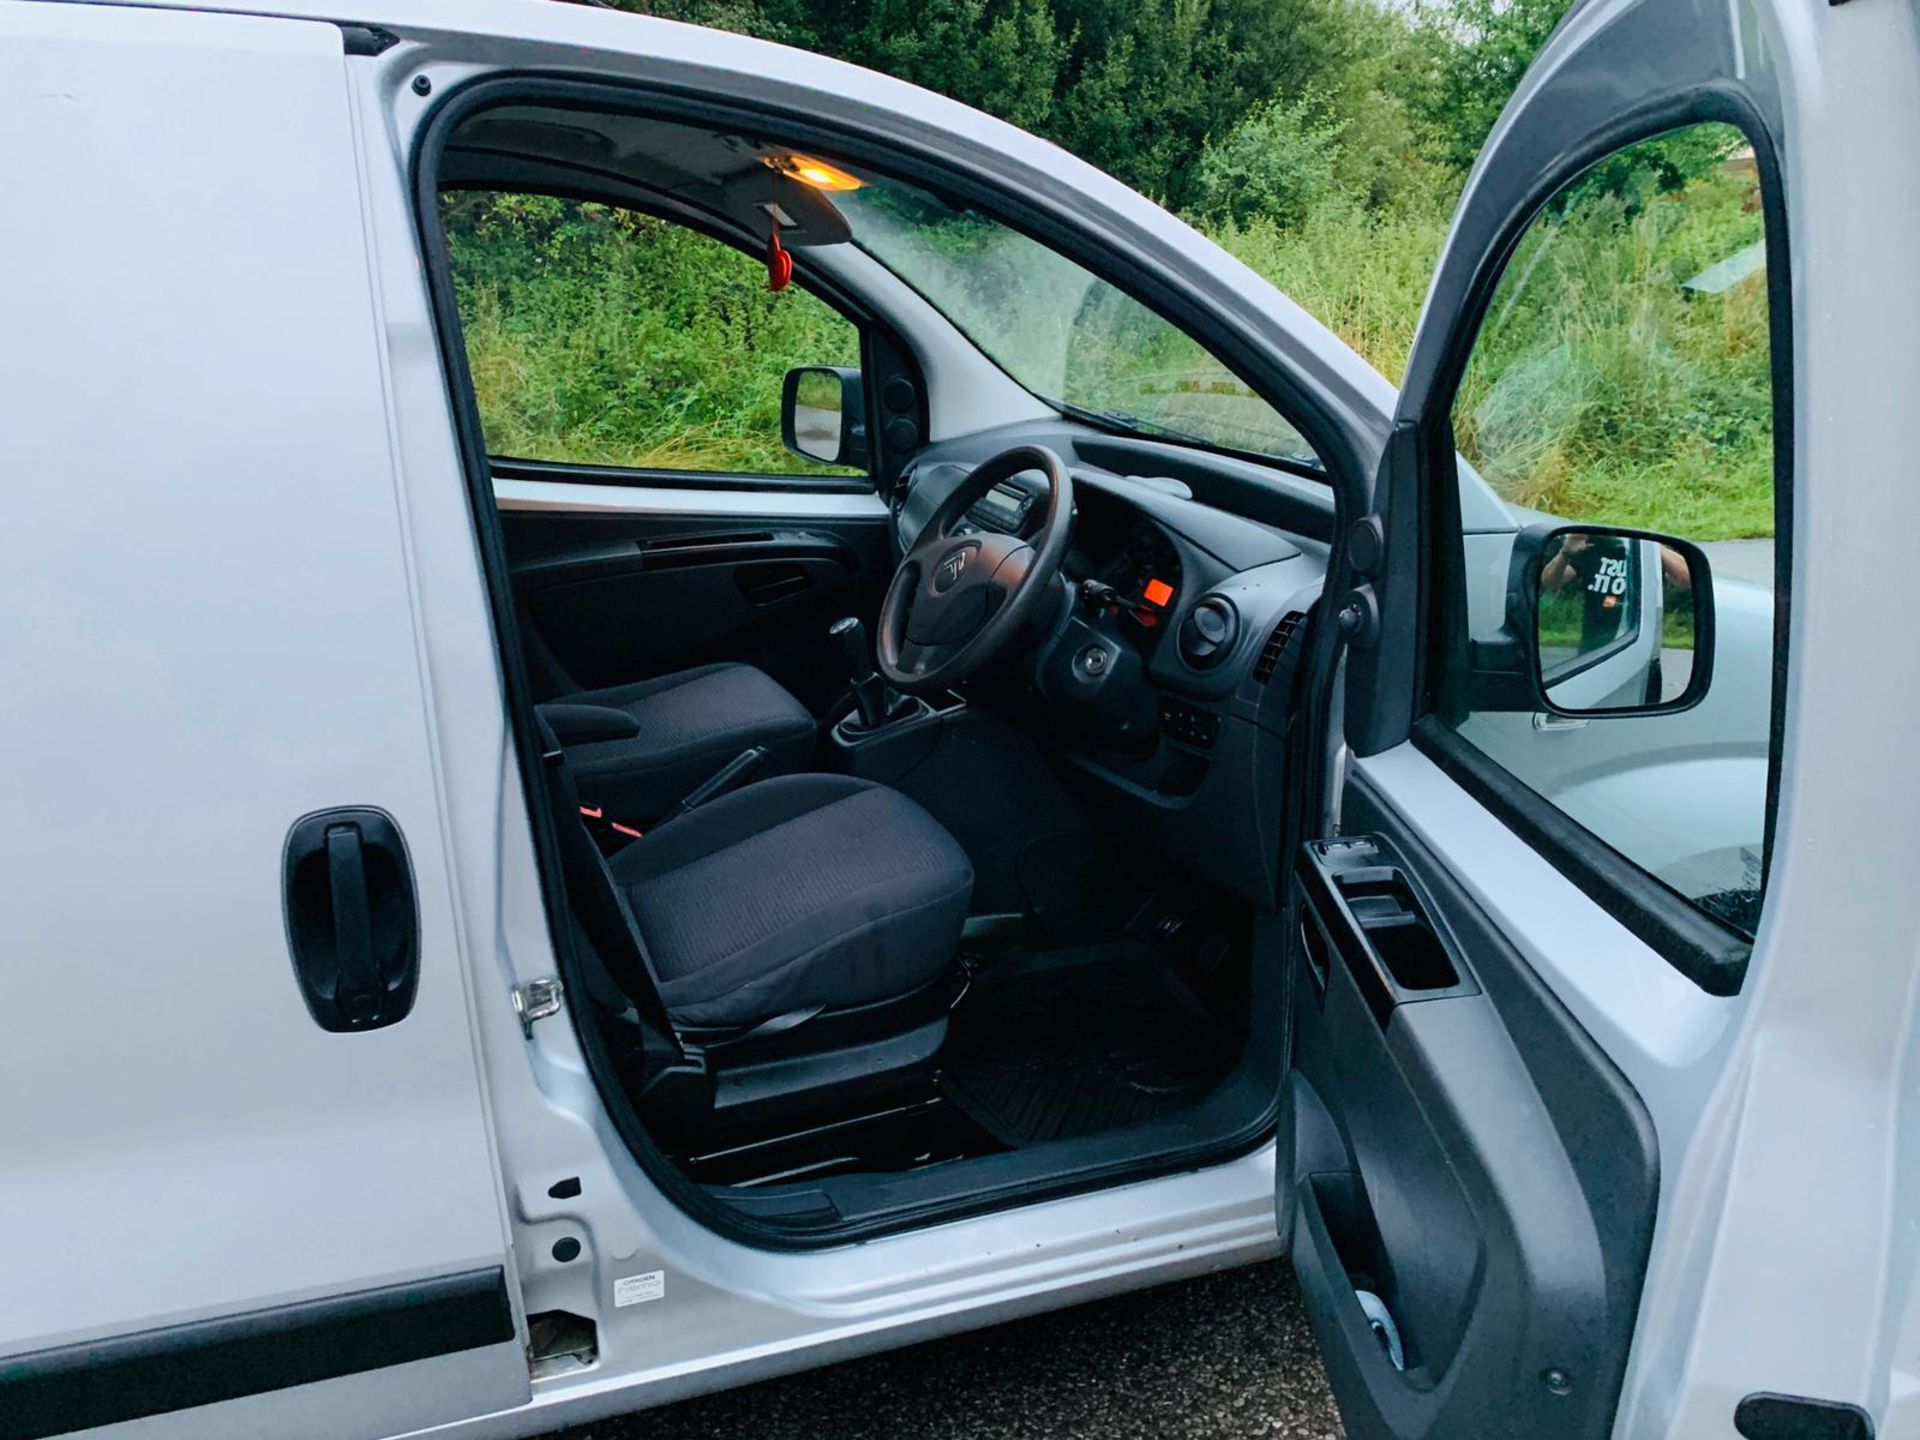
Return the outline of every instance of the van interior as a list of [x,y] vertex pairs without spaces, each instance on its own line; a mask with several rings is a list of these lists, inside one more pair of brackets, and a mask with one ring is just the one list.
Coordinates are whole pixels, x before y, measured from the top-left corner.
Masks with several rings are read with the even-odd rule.
[[[606,1104],[645,1168],[704,1219],[771,1244],[835,1242],[1037,1196],[1169,1172],[1250,1150],[1271,1133],[1286,1043],[1282,839],[1300,791],[1293,722],[1334,518],[1327,478],[1303,435],[1153,310],[1045,248],[1026,292],[988,293],[995,265],[1032,242],[960,199],[843,157],[669,113],[634,113],[534,95],[467,116],[428,167],[440,218],[479,196],[526,193],[641,214],[732,246],[764,287],[792,282],[858,326],[860,365],[799,372],[782,409],[802,473],[767,478],[495,453],[483,402],[463,420],[505,566],[496,615],[572,1020]],[[972,318],[990,303],[1038,331],[1054,295],[1067,321],[1100,340],[1069,355],[1057,394],[1032,380],[1011,324],[984,337]],[[443,326],[457,334],[465,281],[444,232],[432,249]],[[951,256],[975,245],[981,289],[960,295]],[[460,343],[448,340],[457,394],[475,395]],[[1101,387],[1123,380],[1148,402],[1116,406]]]

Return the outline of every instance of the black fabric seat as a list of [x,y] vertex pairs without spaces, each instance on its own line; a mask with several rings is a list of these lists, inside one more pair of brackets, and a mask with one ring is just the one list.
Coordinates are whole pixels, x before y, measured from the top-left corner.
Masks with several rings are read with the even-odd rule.
[[811,765],[816,737],[815,720],[802,704],[764,672],[743,664],[714,664],[631,684],[564,695],[540,707],[565,749],[580,797],[619,821],[644,822],[659,817],[727,763],[752,746],[765,747],[769,756],[759,778],[802,772]]
[[613,855],[607,867],[640,931],[675,1028],[689,1031],[739,1029],[798,1012],[846,1010],[904,997],[937,981],[952,965],[971,896],[973,869],[959,844],[917,804],[885,786],[844,776],[816,774],[762,780],[696,809]]

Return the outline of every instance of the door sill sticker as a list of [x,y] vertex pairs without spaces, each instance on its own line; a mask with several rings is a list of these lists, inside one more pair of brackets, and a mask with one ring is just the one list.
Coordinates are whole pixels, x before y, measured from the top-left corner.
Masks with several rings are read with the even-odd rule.
[[657,1270],[616,1279],[614,1286],[614,1304],[618,1308],[665,1299],[665,1272]]

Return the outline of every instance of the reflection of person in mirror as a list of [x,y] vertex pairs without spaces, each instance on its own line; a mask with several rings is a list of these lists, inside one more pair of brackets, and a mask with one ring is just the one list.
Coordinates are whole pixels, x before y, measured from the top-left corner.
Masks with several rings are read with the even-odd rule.
[[1561,536],[1558,547],[1542,567],[1539,584],[1543,593],[1559,593],[1577,584],[1584,601],[1580,651],[1584,653],[1613,641],[1619,634],[1630,605],[1629,543],[1625,537],[1574,529]]

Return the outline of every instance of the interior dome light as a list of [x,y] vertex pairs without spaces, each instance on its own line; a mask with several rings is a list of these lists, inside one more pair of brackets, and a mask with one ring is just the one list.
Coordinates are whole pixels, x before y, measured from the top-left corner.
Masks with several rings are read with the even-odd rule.
[[801,155],[768,156],[767,163],[777,171],[814,188],[824,191],[850,191],[860,189],[863,181],[827,163]]

